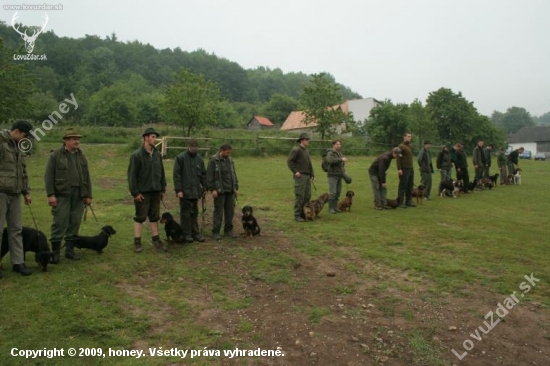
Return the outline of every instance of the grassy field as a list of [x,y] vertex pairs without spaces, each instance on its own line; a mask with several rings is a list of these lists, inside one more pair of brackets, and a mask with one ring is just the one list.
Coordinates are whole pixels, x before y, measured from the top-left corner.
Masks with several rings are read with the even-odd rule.
[[[419,207],[379,212],[374,210],[367,170],[373,157],[351,157],[347,167],[354,182],[343,190],[353,189],[356,194],[351,213],[329,215],[326,207],[316,223],[297,223],[292,220],[293,193],[291,176],[284,157],[234,159],[240,182],[238,205],[252,204],[262,227],[262,237],[172,247],[166,254],[146,245],[143,254],[133,254],[132,223],[133,207],[125,179],[130,150],[124,145],[82,145],[90,161],[94,191],[93,207],[100,223],[95,222],[90,212],[81,227],[81,235],[94,235],[107,223],[118,230],[103,254],[82,250],[80,262],[63,259],[44,273],[39,272],[30,253],[26,261],[34,273],[29,278],[12,273],[8,256],[3,261],[3,277],[0,281],[1,299],[5,309],[0,318],[0,354],[4,365],[30,364],[22,357],[10,357],[13,348],[24,349],[82,348],[121,349],[177,348],[190,350],[257,349],[282,349],[288,352],[289,358],[248,358],[232,359],[204,356],[182,359],[172,356],[135,358],[129,357],[79,357],[79,364],[172,364],[336,364],[356,353],[366,361],[358,364],[378,364],[389,356],[397,364],[443,365],[457,362],[449,349],[460,345],[467,335],[454,343],[438,335],[448,323],[441,321],[424,322],[422,313],[414,309],[416,301],[447,309],[460,298],[472,305],[461,308],[474,324],[481,324],[485,313],[495,305],[484,300],[504,297],[515,291],[525,275],[532,273],[541,281],[527,296],[530,302],[540,304],[543,320],[533,325],[548,334],[548,308],[550,304],[550,269],[548,265],[548,212],[550,196],[550,166],[548,162],[521,161],[524,175],[522,186],[507,186],[450,199],[436,197]],[[42,181],[47,152],[56,145],[43,143],[27,163],[33,194],[32,211],[41,230],[49,236],[50,217]],[[366,333],[367,340],[338,360],[324,354],[321,337],[337,328]],[[172,189],[172,160],[165,160],[169,186],[167,206],[176,215],[178,208]],[[377,341],[386,321],[400,340],[392,346]],[[316,157],[317,179],[313,196],[326,192],[328,185],[320,169],[320,157]],[[35,364],[73,364],[72,357],[30,360]],[[397,177],[394,164],[389,171],[390,197],[396,194]],[[301,338],[279,328],[297,329],[301,323],[310,332]],[[213,204],[207,203],[205,234],[209,234]],[[28,207],[23,208],[25,226],[34,227]],[[335,282],[325,275],[335,270]],[[235,222],[240,233],[240,219],[236,214]],[[144,229],[144,239],[151,235]]]

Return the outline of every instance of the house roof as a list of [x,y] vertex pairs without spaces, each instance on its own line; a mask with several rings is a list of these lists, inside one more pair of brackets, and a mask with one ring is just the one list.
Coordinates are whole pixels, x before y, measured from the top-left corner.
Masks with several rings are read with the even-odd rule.
[[550,141],[550,126],[537,126],[533,127],[525,127],[521,129],[516,133],[510,137],[509,141],[510,143],[539,142],[543,141],[547,142]]
[[256,119],[261,125],[266,126],[273,126],[273,124],[268,118],[259,116],[255,116],[251,119]]
[[302,121],[305,117],[305,113],[302,111],[294,111],[289,114],[289,115],[281,127],[281,130],[291,130],[295,129],[308,128],[317,126],[317,123],[313,122],[312,122],[307,125]]

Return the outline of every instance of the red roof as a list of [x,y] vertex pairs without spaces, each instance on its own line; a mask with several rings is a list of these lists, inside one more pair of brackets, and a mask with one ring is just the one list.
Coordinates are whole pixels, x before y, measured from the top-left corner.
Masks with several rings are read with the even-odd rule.
[[273,126],[273,123],[267,118],[258,116],[254,116],[255,119],[258,120],[259,123],[264,126]]

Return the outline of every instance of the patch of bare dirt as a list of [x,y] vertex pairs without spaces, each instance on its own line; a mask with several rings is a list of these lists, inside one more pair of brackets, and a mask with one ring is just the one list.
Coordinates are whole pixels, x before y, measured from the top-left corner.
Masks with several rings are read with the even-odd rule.
[[[211,349],[221,349],[223,344],[234,344],[241,349],[283,350],[285,357],[237,358],[220,358],[220,365],[430,365],[550,365],[550,320],[548,310],[538,303],[529,300],[528,292],[502,319],[495,313],[506,297],[475,287],[469,289],[464,297],[432,291],[428,282],[414,275],[358,259],[351,254],[346,258],[312,258],[295,249],[293,243],[283,235],[269,231],[263,226],[266,235],[251,239],[239,238],[230,245],[253,249],[267,246],[274,251],[283,251],[297,260],[291,269],[291,282],[270,284],[252,277],[246,264],[239,256],[227,255],[226,260],[217,264],[216,272],[240,277],[242,281],[233,288],[225,288],[225,296],[237,300],[251,299],[253,304],[242,309],[224,310],[215,305],[208,291],[197,291],[185,299],[196,312],[193,317],[196,323],[220,335],[217,344],[212,344]],[[213,247],[224,254],[226,242],[214,242],[210,240],[200,245],[208,251]],[[162,332],[167,323],[165,309],[158,312],[158,325],[151,331]],[[126,288],[129,295],[145,298],[147,293],[133,293],[147,289]],[[178,202],[168,197],[167,206],[173,212]],[[205,220],[211,220],[210,202]],[[243,324],[250,324],[250,329],[242,330]],[[484,318],[492,310],[493,318]]]

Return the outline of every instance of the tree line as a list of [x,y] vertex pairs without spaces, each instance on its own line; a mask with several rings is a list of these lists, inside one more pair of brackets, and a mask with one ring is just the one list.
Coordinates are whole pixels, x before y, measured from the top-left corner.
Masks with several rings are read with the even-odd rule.
[[261,67],[246,70],[236,63],[201,50],[189,52],[177,48],[157,50],[153,46],[136,41],[123,43],[119,41],[114,33],[104,38],[92,35],[77,39],[59,37],[51,30],[37,37],[34,54],[47,54],[47,61],[17,62],[13,60],[13,53],[25,54],[24,44],[19,36],[10,26],[0,22],[0,110],[0,122],[8,122],[17,118],[25,118],[40,123],[71,93],[75,95],[79,108],[66,117],[71,123],[98,126],[134,127],[160,122],[181,126],[183,134],[188,135],[195,129],[205,126],[228,128],[243,127],[255,114],[267,117],[279,127],[291,111],[303,109],[306,113],[306,123],[317,122],[316,130],[322,138],[335,136],[336,126],[344,124],[346,130],[358,135],[368,135],[372,141],[383,144],[393,145],[399,141],[403,131],[408,130],[423,139],[447,142],[458,140],[467,143],[480,137],[503,144],[509,134],[536,123],[550,123],[550,112],[540,117],[532,117],[524,108],[512,107],[503,113],[495,111],[490,118],[479,114],[471,102],[449,89],[443,88],[431,93],[424,104],[417,99],[410,104],[395,104],[389,99],[373,110],[368,121],[354,122],[352,116],[335,107],[346,100],[361,98],[359,94],[336,82],[333,76],[327,73],[308,75],[301,73],[284,73],[279,69]]

